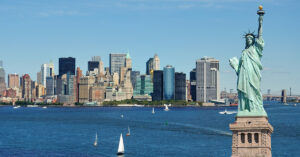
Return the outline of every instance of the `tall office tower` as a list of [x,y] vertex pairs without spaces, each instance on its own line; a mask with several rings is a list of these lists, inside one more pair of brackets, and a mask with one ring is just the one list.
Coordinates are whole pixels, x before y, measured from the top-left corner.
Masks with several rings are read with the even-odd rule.
[[184,73],[180,73],[176,72],[175,75],[175,100],[186,100],[186,74]]
[[76,85],[77,89],[76,90],[76,94],[75,101],[78,102],[79,102],[79,86],[80,78],[83,76],[82,71],[79,67],[77,67],[76,74]]
[[190,91],[191,99],[194,101],[196,101],[196,68],[194,68],[190,73]]
[[41,71],[37,72],[37,84],[42,84],[42,80]]
[[136,78],[139,74],[140,76],[140,71],[131,71],[131,80],[133,88],[135,88],[136,80]]
[[114,74],[113,72],[113,81],[114,85],[119,85],[119,75],[116,71]]
[[146,63],[146,74],[149,75],[153,75],[153,71],[156,70],[160,70],[160,60],[157,55],[156,53],[154,56],[154,58],[149,58],[149,59]]
[[127,53],[125,63],[126,68],[129,70],[133,69],[132,68],[132,61],[129,53]]
[[93,56],[91,61],[96,61],[100,62],[101,61],[101,57],[99,56]]
[[71,75],[75,75],[75,66],[76,62],[75,58],[69,57],[67,58],[59,58],[59,76],[60,78],[63,74],[67,74],[69,71]]
[[53,77],[49,76],[47,77],[46,78],[46,95],[49,96],[53,96],[54,94],[54,81]]
[[190,80],[186,80],[186,99],[187,101],[191,101],[192,100],[190,92],[191,91],[190,88],[191,87],[190,84]]
[[88,71],[94,71],[95,68],[99,68],[99,64],[101,60],[101,57],[99,56],[93,56],[91,61],[88,61]]
[[5,90],[6,90],[5,75],[5,71],[3,67],[3,63],[4,62],[0,61],[0,95],[3,95]]
[[44,87],[46,87],[46,79],[49,75],[50,77],[50,70],[47,64],[42,64],[41,67],[41,82]]
[[121,67],[125,67],[126,65],[126,54],[110,54],[109,57],[110,62],[109,63],[110,72],[111,76],[114,72],[117,72],[119,75],[120,77],[120,69]]
[[77,87],[76,82],[76,76],[74,75],[70,75],[70,73],[68,73],[67,76],[67,95],[69,95],[70,96],[68,102],[70,103],[74,103],[76,98],[76,92],[77,88],[76,85]]
[[202,59],[196,61],[196,100],[202,102],[207,102],[210,100],[219,100],[220,96],[219,87],[220,89],[219,78],[219,61],[213,58],[200,58]]
[[149,58],[149,59],[146,63],[146,75],[150,75],[152,70],[153,70],[153,58]]
[[153,70],[160,70],[160,60],[157,54],[155,54],[153,60]]
[[50,61],[49,65],[48,63],[49,72],[49,76],[54,77],[55,76],[54,65],[52,61]]
[[23,97],[25,101],[31,101],[32,96],[31,93],[32,95],[31,90],[31,79],[29,75],[28,74],[24,74],[26,75],[23,75],[22,80],[22,99]]
[[131,81],[130,71],[127,71],[125,74],[124,80],[122,82],[121,86],[121,90],[124,94],[125,92],[126,98],[127,99],[131,99],[133,95],[133,89]]
[[89,102],[89,101],[91,97],[91,91],[90,89],[93,85],[95,81],[95,77],[93,76],[84,76],[80,78],[79,87],[79,102],[83,103],[88,102]]
[[135,87],[133,95],[135,96],[140,95],[146,95],[151,96],[153,92],[153,84],[152,79],[150,75],[139,75],[138,77],[137,75],[136,82],[136,87]]
[[36,90],[37,82],[35,81],[31,81],[31,99],[34,100],[36,99]]
[[8,87],[11,88],[19,88],[19,83],[20,85],[19,80],[19,75],[17,74],[8,74]]
[[126,67],[120,67],[119,78],[119,82],[121,85],[122,81],[124,81],[126,73],[127,73],[127,71]]
[[99,63],[98,69],[99,75],[105,75],[104,66],[104,64],[102,60],[100,60]]
[[163,100],[163,71],[161,70],[155,70],[153,74],[153,89],[152,100],[154,101],[158,101]]
[[166,100],[174,100],[175,96],[175,68],[170,65],[166,65],[168,66],[164,67],[163,74],[163,99]]

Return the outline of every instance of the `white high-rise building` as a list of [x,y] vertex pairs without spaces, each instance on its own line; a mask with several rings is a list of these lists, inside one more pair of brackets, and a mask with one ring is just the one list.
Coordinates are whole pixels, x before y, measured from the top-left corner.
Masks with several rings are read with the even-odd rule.
[[160,60],[157,55],[156,53],[153,59],[153,70],[160,70]]
[[202,59],[196,61],[196,101],[204,102],[208,102],[211,100],[219,100],[220,98],[220,94],[219,67],[219,61],[213,58],[200,58]]
[[49,75],[50,77],[50,70],[48,65],[46,64],[42,64],[41,67],[41,83],[45,88],[46,86],[46,79]]

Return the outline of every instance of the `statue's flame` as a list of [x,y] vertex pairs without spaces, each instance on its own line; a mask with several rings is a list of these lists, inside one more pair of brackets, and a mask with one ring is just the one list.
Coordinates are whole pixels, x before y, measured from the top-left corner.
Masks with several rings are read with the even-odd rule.
[[263,6],[261,4],[258,8],[260,9],[258,10],[262,10],[263,8]]

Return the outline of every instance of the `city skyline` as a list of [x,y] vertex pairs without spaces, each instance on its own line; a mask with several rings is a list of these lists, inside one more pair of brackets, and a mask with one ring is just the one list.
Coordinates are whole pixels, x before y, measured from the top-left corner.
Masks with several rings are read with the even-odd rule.
[[[104,10],[91,5],[96,3],[100,5],[105,3],[92,1],[73,3],[69,1],[39,3],[37,1],[15,2],[3,1],[0,10],[3,27],[0,32],[4,38],[0,39],[3,44],[0,50],[2,55],[3,65],[6,75],[16,73],[20,75],[27,73],[34,79],[42,64],[54,60],[55,73],[58,73],[58,57],[76,57],[76,67],[80,67],[85,72],[87,68],[87,64],[91,56],[102,56],[105,67],[109,64],[108,53],[126,53],[128,48],[131,55],[133,70],[137,70],[144,74],[145,62],[156,53],[160,56],[161,68],[169,64],[173,66],[180,72],[185,72],[189,78],[188,74],[195,66],[196,60],[206,56],[213,57],[220,60],[220,89],[235,89],[236,83],[234,72],[229,66],[228,59],[233,56],[239,56],[243,47],[244,41],[242,35],[246,28],[257,31],[255,25],[251,22],[257,18],[253,12],[259,4],[263,5],[266,11],[266,19],[264,23],[264,37],[266,45],[262,61],[265,68],[263,72],[262,89],[264,94],[271,88],[271,93],[279,94],[281,89],[287,89],[291,87],[293,94],[300,94],[299,84],[299,75],[295,72],[299,66],[297,59],[300,55],[296,53],[299,48],[296,43],[298,34],[299,23],[295,20],[299,14],[297,8],[299,2],[291,0],[286,2],[272,1],[236,1],[232,2],[225,0],[221,2],[214,1],[210,3],[205,1],[189,2],[177,1],[164,2],[137,1],[133,2],[127,1],[122,2],[123,6],[106,1],[108,6]],[[38,5],[40,9],[33,9],[34,2]],[[281,55],[285,54],[284,61]],[[296,64],[290,67],[290,63]],[[284,26],[285,31],[281,31]]]

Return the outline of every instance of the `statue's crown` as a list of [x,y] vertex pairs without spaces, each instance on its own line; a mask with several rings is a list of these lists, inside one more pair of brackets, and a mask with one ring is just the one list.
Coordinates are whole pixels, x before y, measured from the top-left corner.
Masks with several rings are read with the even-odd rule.
[[250,35],[251,37],[252,35],[254,39],[255,37],[255,33],[254,35],[255,31],[252,32],[248,31],[249,32],[244,34],[244,38],[245,38]]

